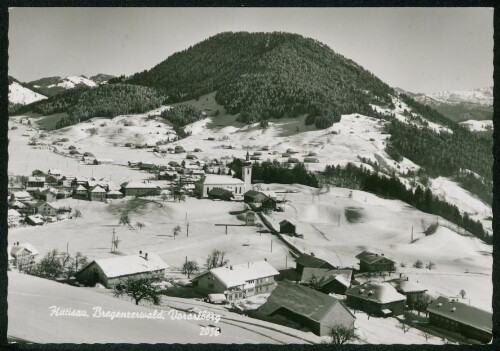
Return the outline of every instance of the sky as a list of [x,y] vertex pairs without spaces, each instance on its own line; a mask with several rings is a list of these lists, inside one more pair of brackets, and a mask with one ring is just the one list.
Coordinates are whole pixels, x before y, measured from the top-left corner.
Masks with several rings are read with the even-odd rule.
[[449,90],[469,90],[493,85],[493,9],[486,8],[250,8],[12,8],[9,12],[9,75],[25,82],[48,76],[91,75],[101,73],[129,75],[153,67],[172,54],[220,32],[233,31],[265,32],[282,31],[296,33],[319,40],[346,57],[355,61],[390,85],[414,92],[428,93]]

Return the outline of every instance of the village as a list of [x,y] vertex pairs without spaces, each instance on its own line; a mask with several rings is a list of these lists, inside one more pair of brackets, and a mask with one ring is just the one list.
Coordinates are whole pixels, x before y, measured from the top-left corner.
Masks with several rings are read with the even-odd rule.
[[[387,247],[377,250],[351,249],[340,253],[306,245],[311,235],[292,213],[298,211],[296,198],[304,197],[304,189],[291,186],[270,186],[252,178],[252,167],[264,154],[278,154],[265,146],[251,153],[248,148],[241,149],[242,179],[235,178],[226,158],[203,157],[202,148],[187,150],[179,145],[164,149],[154,144],[144,146],[144,151],[162,154],[157,160],[116,162],[109,158],[96,158],[92,152],[77,152],[69,140],[58,141],[58,150],[51,149],[53,143],[30,139],[30,147],[42,147],[43,152],[57,153],[82,167],[93,166],[92,170],[111,165],[130,173],[117,177],[115,172],[108,177],[82,177],[77,173],[62,172],[59,168],[34,169],[28,174],[12,176],[9,186],[8,224],[11,231],[8,250],[10,270],[30,275],[45,255],[58,246],[60,256],[76,245],[79,254],[90,258],[71,270],[71,276],[55,277],[58,282],[79,288],[98,287],[111,293],[134,281],[154,281],[152,286],[166,298],[173,297],[184,300],[183,304],[202,304],[208,309],[222,310],[313,334],[319,337],[345,342],[354,342],[354,331],[383,320],[393,320],[392,328],[405,335],[411,330],[421,338],[439,343],[489,343],[492,336],[491,312],[474,306],[460,290],[453,294],[436,294],[435,286],[428,286],[418,271],[434,271],[437,264],[431,260],[401,261],[401,254]],[[82,226],[81,222],[109,211],[120,221],[108,229],[86,221],[88,229],[80,228],[78,235],[57,235],[58,226]],[[155,238],[168,237],[172,248],[178,243],[179,248],[161,254],[158,242],[148,240],[147,230],[155,230]],[[324,230],[340,227],[341,215],[337,224],[326,225],[319,221],[314,226],[315,235],[327,239]],[[340,193],[348,204],[360,197],[366,204],[367,198],[344,188]],[[92,240],[109,242],[108,248],[97,253],[88,246]],[[302,162],[317,163],[317,153],[307,151]],[[300,162],[290,147],[285,154],[290,164]],[[32,235],[32,227],[40,227],[36,235],[48,237],[40,250],[39,239]],[[84,243],[85,230],[106,231],[104,240],[93,232]],[[207,211],[208,222],[197,222],[199,211]],[[195,237],[204,231],[210,232],[210,238]],[[172,228],[162,234],[157,232],[163,225]],[[33,128],[21,120],[18,128]],[[130,203],[142,208],[135,215]],[[159,218],[170,218],[170,222],[163,224]]]

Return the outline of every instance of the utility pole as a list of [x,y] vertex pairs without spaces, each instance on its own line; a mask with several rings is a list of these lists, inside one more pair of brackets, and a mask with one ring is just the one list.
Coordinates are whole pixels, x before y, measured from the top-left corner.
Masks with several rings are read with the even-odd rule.
[[413,226],[412,224],[411,235],[411,243],[413,243]]
[[271,240],[271,253],[272,251],[272,245],[273,247],[272,243],[273,245],[273,240]]
[[287,254],[285,257],[286,261],[286,265],[285,265],[287,269],[287,256],[288,258]]
[[187,238],[189,235],[189,221],[186,225]]
[[66,251],[68,256],[69,250],[69,242],[67,242],[67,250]]
[[339,212],[338,221],[338,227],[340,227],[340,214]]

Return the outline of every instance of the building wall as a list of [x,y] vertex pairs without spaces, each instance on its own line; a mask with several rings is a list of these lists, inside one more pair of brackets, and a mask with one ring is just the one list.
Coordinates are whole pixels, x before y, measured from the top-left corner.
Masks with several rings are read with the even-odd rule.
[[348,328],[354,328],[355,317],[338,301],[332,308],[323,318],[320,324],[319,335],[324,336],[329,334],[331,328],[336,325],[342,325]]
[[75,275],[78,282],[86,286],[92,286],[98,283],[103,285],[108,288],[120,283],[120,281],[129,278],[137,279],[144,278],[163,278],[165,271],[164,269],[152,272],[148,272],[140,273],[117,277],[109,278],[105,275],[101,268],[94,262],[82,270]]
[[280,233],[294,234],[295,232],[295,228],[292,224],[288,223],[282,226],[280,224]]
[[90,201],[104,201],[106,198],[106,193],[94,193],[90,192],[89,195],[90,195],[89,197]]
[[345,294],[345,293],[348,288],[336,280],[332,280],[332,281],[322,287],[320,290],[321,291],[327,294],[332,293],[341,294]]
[[46,203],[37,208],[37,212],[42,215],[45,216],[55,216],[57,213],[57,211],[48,204]]
[[154,195],[158,195],[160,191],[156,188],[124,188],[122,190],[125,196],[141,196]]
[[211,293],[222,293],[226,295],[227,301],[235,300],[250,296],[266,293],[270,293],[276,286],[274,276],[260,278],[253,281],[249,281],[243,286],[234,287],[228,288],[214,276],[210,272],[197,279],[198,283],[198,289],[204,292]]
[[25,249],[22,249],[22,250],[18,252],[16,256],[14,257],[14,261],[13,263],[15,267],[21,271],[27,270],[28,269],[34,265],[35,261],[35,256],[31,254],[32,253]]
[[346,301],[347,305],[353,308],[358,309],[367,313],[379,316],[383,316],[382,309],[388,309],[392,311],[394,315],[400,315],[404,313],[405,304],[405,300],[382,304],[372,301],[350,295],[347,295],[347,299]]
[[391,261],[387,259],[383,259],[371,264],[369,264],[363,261],[360,261],[360,270],[363,272],[386,271],[394,271],[395,269],[395,264]]
[[225,189],[230,191],[236,196],[241,196],[244,194],[245,190],[245,185],[243,184],[237,184],[239,185],[231,184],[203,184],[202,187],[202,191],[201,196],[205,198],[208,197],[208,191],[214,188],[220,188]]
[[454,332],[461,334],[468,338],[474,339],[486,343],[491,342],[492,334],[475,328],[471,326],[464,324],[446,317],[442,316],[429,312],[429,323],[434,326]]

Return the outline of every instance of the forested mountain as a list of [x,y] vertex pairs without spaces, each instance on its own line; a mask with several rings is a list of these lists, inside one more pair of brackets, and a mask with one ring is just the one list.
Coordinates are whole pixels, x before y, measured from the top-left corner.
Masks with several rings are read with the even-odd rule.
[[389,94],[394,92],[390,87],[352,61],[338,54],[322,43],[299,35],[279,32],[265,33],[228,32],[219,34],[197,44],[188,49],[174,54],[150,70],[136,74],[126,81],[128,83],[154,87],[165,94],[167,103],[183,101],[217,90],[216,99],[231,114],[241,113],[240,120],[250,122],[271,118],[293,117],[306,113],[309,117],[307,122],[323,129],[339,119],[341,114],[357,112],[367,114],[370,110],[369,103],[390,104]]
[[32,90],[49,97],[54,96],[72,89],[77,88],[95,87],[107,82],[115,76],[104,74],[98,74],[89,78],[83,75],[79,76],[75,76],[59,77],[60,76],[47,77],[24,83],[24,85]]

